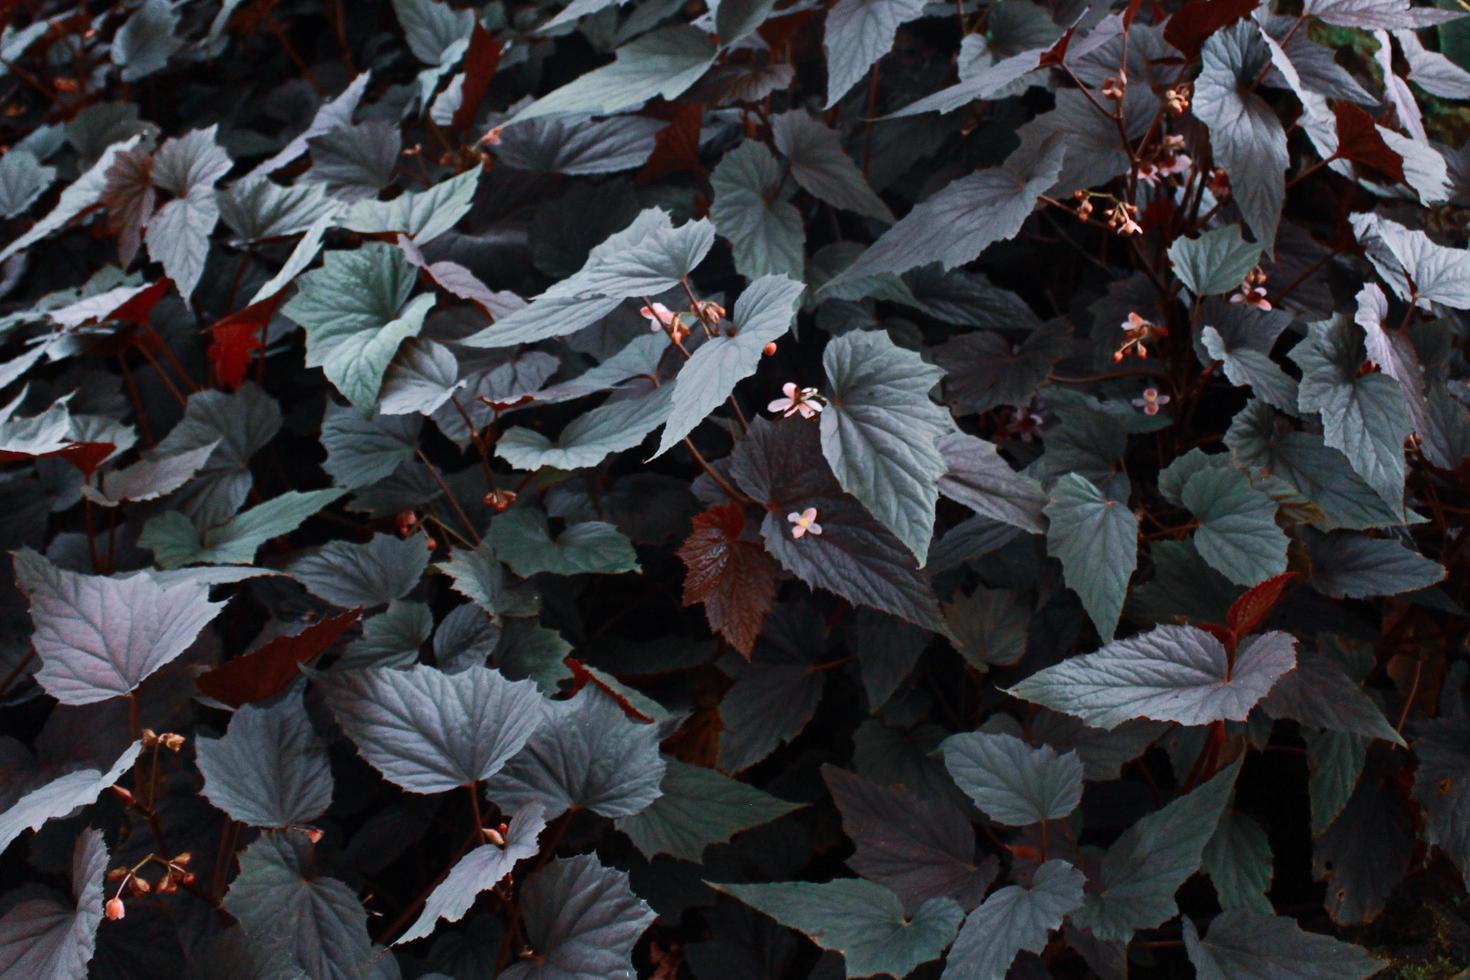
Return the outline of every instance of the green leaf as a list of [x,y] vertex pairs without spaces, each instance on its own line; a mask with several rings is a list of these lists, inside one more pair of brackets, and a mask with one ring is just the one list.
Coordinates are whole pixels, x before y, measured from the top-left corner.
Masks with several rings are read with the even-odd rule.
[[153,551],[157,562],[162,568],[171,569],[190,564],[251,564],[258,548],[270,539],[289,534],[308,518],[345,495],[345,490],[289,491],[238,514],[226,523],[209,528],[201,535],[190,519],[177,511],[168,511],[150,519],[139,538],[139,545]]
[[546,721],[519,752],[487,785],[487,795],[501,807],[516,808],[538,802],[545,807],[548,821],[573,808],[589,809],[608,818],[630,817],[643,811],[661,796],[666,763],[658,752],[659,730],[656,725],[633,721],[612,698],[594,687],[586,687],[570,700],[545,702]]
[[1284,371],[1269,355],[1269,348],[1263,350],[1249,346],[1232,346],[1213,325],[1205,325],[1201,332],[1201,343],[1210,357],[1221,362],[1223,372],[1231,384],[1251,388],[1256,396],[1279,410],[1295,415],[1299,396],[1298,382]]
[[436,66],[442,63],[447,52],[469,36],[475,21],[473,10],[458,9],[437,0],[393,0],[394,11],[403,30],[405,39],[415,57],[422,63]]
[[1040,385],[1045,382],[1055,363],[1072,352],[1070,329],[1064,321],[1054,321],[1037,327],[1018,343],[1013,343],[997,331],[982,330],[959,334],[933,350],[935,360],[946,372],[944,391],[956,408],[964,412],[984,412],[1001,405],[1026,405]]
[[26,211],[53,182],[57,173],[54,167],[40,165],[35,156],[23,150],[13,149],[0,158],[0,216],[12,218]]
[[1108,499],[1096,486],[1081,476],[1069,473],[1056,482],[1045,512],[1048,518],[1047,552],[1061,561],[1066,582],[1078,595],[1102,638],[1110,639],[1115,632],[1131,576],[1137,565],[1138,518],[1128,509],[1126,502]]
[[1248,226],[1267,254],[1272,254],[1285,196],[1285,173],[1288,163],[1286,134],[1275,109],[1250,87],[1269,61],[1269,53],[1260,38],[1260,27],[1248,18],[1221,29],[1206,39],[1201,52],[1201,71],[1195,82],[1192,112],[1208,129],[1215,162],[1231,176],[1232,194]]
[[145,238],[151,258],[160,262],[186,301],[190,298],[203,273],[209,250],[209,239],[219,215],[214,184],[233,166],[229,156],[216,142],[216,126],[211,126],[165,142],[154,156],[152,180],[159,187],[174,195],[173,199],[162,205],[148,222]]
[[376,607],[403,597],[417,585],[430,557],[421,536],[402,538],[376,533],[369,542],[361,544],[336,540],[294,561],[285,569],[313,594],[344,609]]
[[263,176],[242,178],[220,193],[217,199],[222,219],[240,241],[255,242],[305,233],[317,220],[333,217],[340,205],[328,196],[320,184],[303,184],[284,187]]
[[640,168],[657,147],[656,136],[668,124],[660,120],[636,116],[619,116],[594,122],[575,115],[535,119],[504,130],[494,151],[498,164],[538,173],[559,173],[571,176],[587,176]]
[[1084,875],[1065,861],[1053,859],[1042,864],[1035,872],[1030,887],[1011,885],[997,890],[967,917],[947,958],[943,980],[1004,980],[1018,953],[1024,950],[1038,954],[1045,948],[1050,931],[1061,928],[1064,918],[1082,904]]
[[423,603],[395,599],[386,610],[363,621],[361,636],[349,643],[342,655],[333,665],[337,670],[352,670],[373,667],[408,667],[417,662],[421,646],[429,637],[434,627],[432,611]]
[[146,0],[118,30],[111,47],[111,57],[114,63],[122,67],[121,78],[126,82],[137,81],[163,69],[174,54],[184,46],[185,41],[176,35],[180,17],[178,12],[168,0]]
[[714,197],[709,213],[720,235],[731,242],[737,271],[749,280],[772,274],[801,278],[805,256],[805,235],[800,213],[789,201],[790,192],[785,188],[780,166],[769,149],[759,141],[747,140],[723,156],[709,178]]
[[1422,735],[1414,740],[1413,747],[1418,763],[1414,776],[1413,794],[1425,813],[1425,837],[1427,842],[1442,849],[1460,870],[1463,878],[1470,882],[1470,726],[1464,714],[1438,718],[1428,722]]
[[619,48],[613,63],[586,73],[518,111],[505,125],[509,126],[542,116],[575,113],[610,115],[638,107],[657,96],[672,101],[697,81],[713,63],[717,52],[707,34],[689,25],[677,25],[644,34]]
[[468,213],[472,204],[481,170],[478,164],[463,173],[418,192],[405,192],[387,203],[369,199],[358,201],[341,218],[342,227],[365,235],[401,231],[421,246],[449,230]]
[[289,693],[269,707],[252,704],[242,705],[231,717],[226,733],[219,739],[199,738],[196,743],[197,763],[205,781],[200,793],[232,819],[253,827],[280,828],[312,822],[326,811],[332,801],[333,783],[326,750],[309,721],[299,692]]
[[563,980],[567,978],[606,978],[610,980],[632,980],[636,975],[632,962],[633,947],[655,918],[654,912],[631,890],[627,873],[603,867],[594,853],[553,860],[526,880],[518,898],[522,909],[527,939],[537,958],[511,965],[499,976],[505,980]]
[[650,860],[657,854],[669,854],[686,861],[701,863],[705,848],[712,844],[727,842],[739,832],[777,819],[800,808],[802,804],[790,803],[710,769],[687,764],[671,757],[664,757],[666,768],[660,787],[660,796],[640,813],[617,820],[617,828],[627,834],[641,853]]
[[446,346],[421,338],[406,340],[396,354],[384,377],[378,411],[387,416],[414,414],[431,415],[447,403],[464,384],[459,378],[459,366],[453,353]]
[[26,830],[38,830],[49,821],[62,818],[94,803],[100,795],[133,767],[142,750],[142,740],[131,743],[105,770],[99,761],[95,766],[68,764],[59,771],[50,767],[27,771],[13,763],[14,755],[8,755],[9,779],[0,796],[6,808],[0,814],[0,853]]
[[1012,687],[1011,694],[1080,718],[1093,727],[1111,729],[1136,717],[1198,726],[1224,720],[1244,721],[1251,710],[1295,664],[1295,638],[1278,631],[1261,634],[1244,643],[1231,662],[1222,643],[1210,633],[1188,626],[1167,625],[1110,644],[1093,653],[1074,657],[1031,675]]
[[721,3],[718,8],[716,19],[716,32],[724,45],[730,46],[752,33],[769,17],[775,5],[775,0],[729,0],[729,3]]
[[380,242],[371,242],[354,251],[333,251],[326,253],[322,268],[299,277],[299,292],[281,311],[304,327],[307,339],[307,367],[322,367],[334,385],[354,406],[365,412],[372,411],[389,364],[403,339],[417,335],[436,298],[429,293],[411,299],[418,272],[403,256],[400,250]]
[[1304,734],[1310,770],[1308,784],[1312,835],[1319,836],[1331,826],[1354,793],[1365,763],[1369,741],[1362,736],[1326,730],[1320,731],[1306,730]]
[[208,601],[208,585],[192,582],[162,585],[146,571],[125,577],[83,575],[60,568],[28,548],[13,553],[15,580],[28,599],[35,631],[30,640],[42,663],[34,677],[46,692],[64,704],[84,705],[131,693],[146,678],[184,653],[226,604]]
[[535,429],[519,426],[506,430],[496,443],[496,454],[517,469],[529,472],[544,467],[572,470],[596,466],[610,455],[639,446],[650,432],[666,421],[672,406],[674,387],[666,385],[645,395],[613,399],[575,419],[565,427],[554,442]]
[[1048,746],[1032,747],[1013,735],[977,731],[950,736],[942,745],[945,764],[960,789],[966,793],[989,819],[1008,826],[1023,826],[1068,817],[1081,802],[1083,766],[1076,752],[1059,753]]
[[795,109],[770,118],[772,137],[777,149],[787,160],[793,177],[800,186],[817,198],[835,207],[888,223],[895,221],[893,214],[872,189],[860,169],[844,149],[839,135],[804,110]]
[[1444,580],[1446,572],[1443,566],[1391,539],[1339,532],[1320,534],[1308,532],[1305,539],[1310,567],[1309,581],[1318,592],[1333,598],[1360,598],[1396,595],[1428,587]]
[[540,597],[530,587],[510,588],[505,581],[505,571],[488,544],[484,544],[473,550],[460,547],[453,549],[450,559],[435,566],[437,571],[450,577],[455,590],[469,599],[492,617],[520,617],[537,615],[540,609]]
[[1286,976],[1298,980],[1361,980],[1377,974],[1385,965],[1361,948],[1324,935],[1306,932],[1293,919],[1243,910],[1228,910],[1212,920],[1206,938],[1201,939],[1193,923],[1186,917],[1183,921],[1183,932],[1187,953],[1201,980],[1277,980]]
[[337,486],[353,489],[364,487],[388,477],[403,463],[413,457],[419,443],[422,420],[416,416],[366,416],[358,409],[329,401],[321,424],[320,441],[328,456],[322,465]]
[[1232,293],[1241,286],[1247,275],[1258,263],[1263,249],[1262,244],[1245,242],[1238,225],[1232,224],[1205,232],[1197,238],[1177,238],[1167,251],[1177,277],[1198,297]]
[[802,283],[782,276],[771,275],[756,279],[737,299],[734,310],[734,333],[724,332],[700,345],[681,368],[675,380],[672,404],[655,458],[681,441],[730,396],[739,382],[755,373],[760,364],[766,344],[786,334],[796,315],[804,287]]
[[[827,589],[856,604],[883,610],[921,627],[941,633],[946,629],[928,578],[918,568],[911,552],[855,499],[842,491],[823,458],[817,427],[795,418],[777,424],[759,418],[731,456],[730,473],[738,487],[768,508],[760,529],[765,548],[781,565],[813,587]],[[814,507],[824,533],[793,539],[789,514],[801,512]]]
[[1212,837],[1231,794],[1242,764],[1239,760],[1207,782],[1136,822],[1110,847],[1102,863],[1097,894],[1089,894],[1082,909],[1072,915],[1074,924],[1087,928],[1103,941],[1128,941],[1136,930],[1158,926],[1178,913],[1174,892],[1200,867],[1204,849]]
[[1039,196],[1051,188],[1060,173],[1065,142],[1059,138],[1048,141],[1031,167],[1020,173],[1004,165],[961,177],[916,206],[825,287],[879,273],[900,273],[936,261],[948,270],[976,259],[990,244],[1015,237],[1031,213]]
[[1276,415],[1263,401],[1253,400],[1232,421],[1224,439],[1237,465],[1260,476],[1269,476],[1284,482],[1299,492],[1307,503],[1320,510],[1322,517],[1316,522],[1328,527],[1363,528],[1402,525],[1404,518],[1355,472],[1344,455],[1324,444],[1322,436],[1304,431],[1280,432]]
[[714,242],[714,227],[708,220],[691,221],[675,228],[668,212],[652,207],[640,213],[629,226],[592,249],[580,271],[559,282],[524,307],[498,319],[496,323],[459,341],[469,347],[502,348],[575,333],[611,312],[623,298],[655,295],[675,286],[701,262]]
[[1302,650],[1299,655],[1296,667],[1281,679],[1262,703],[1262,710],[1271,718],[1285,718],[1334,731],[1387,740],[1398,745],[1404,744],[1401,737],[1388,722],[1378,705],[1347,672],[1337,657],[1324,650]]
[[830,109],[893,47],[898,27],[921,16],[925,5],[919,0],[840,0],[827,12],[823,46],[826,57],[828,80],[826,109]]
[[938,482],[938,493],[968,507],[980,515],[1037,535],[1045,532],[1044,511],[1048,497],[1040,483],[1012,468],[994,444],[968,434],[956,431],[947,433],[937,443],[947,469]]
[[1252,486],[1240,472],[1230,468],[1213,468],[1196,473],[1185,482],[1181,495],[1181,502],[1200,522],[1193,536],[1194,545],[1206,562],[1237,584],[1248,587],[1285,572],[1288,538],[1275,521],[1276,503]]
[[490,843],[475,848],[458,860],[445,878],[430,893],[418,918],[393,944],[398,945],[431,936],[441,921],[456,922],[462,919],[482,892],[495,888],[512,870],[519,861],[534,857],[539,851],[538,838],[546,826],[542,809],[539,805],[531,804],[516,812],[511,818],[502,844]]
[[1292,350],[1291,356],[1303,368],[1298,401],[1303,412],[1321,412],[1325,444],[1343,451],[1355,471],[1394,509],[1402,510],[1406,467],[1402,443],[1414,431],[1402,390],[1393,379],[1381,373],[1358,373],[1366,356],[1361,328],[1347,320],[1312,323],[1308,338]]
[[321,674],[315,680],[334,716],[364,759],[392,783],[412,793],[442,793],[495,777],[544,724],[546,703],[531,682],[508,680],[493,668],[473,666],[452,675],[424,664],[404,670],[383,667]]
[[915,555],[922,567],[933,533],[939,479],[948,471],[937,441],[954,427],[948,413],[928,396],[944,373],[913,352],[897,347],[884,331],[852,331],[830,340],[822,359],[830,387],[829,403],[820,420],[822,451],[843,490],[853,495]]
[[612,524],[594,521],[571,524],[553,540],[545,512],[533,507],[521,506],[492,519],[487,539],[497,557],[524,579],[543,572],[561,575],[585,574],[613,574],[641,570],[635,550],[629,540]]
[[1270,915],[1272,907],[1267,895],[1273,873],[1271,847],[1265,832],[1257,821],[1241,813],[1230,811],[1223,815],[1215,832],[1203,852],[1204,869],[1211,879],[1221,906],[1226,909],[1241,909]]
[[913,915],[926,901],[938,897],[951,898],[967,909],[977,905],[996,875],[997,863],[992,857],[976,862],[974,831],[965,814],[945,800],[921,799],[902,786],[883,786],[826,763],[821,772],[842,819],[843,831],[856,847],[847,864],[862,877],[892,890],[901,899],[906,914]]
[[1356,238],[1365,245],[1367,255],[1379,273],[1401,299],[1426,307],[1432,302],[1462,310],[1470,309],[1470,271],[1466,267],[1463,249],[1443,246],[1434,242],[1421,230],[1411,229],[1371,212],[1350,215]]
[[367,971],[374,952],[367,930],[367,914],[353,890],[341,880],[320,875],[315,851],[303,832],[294,831],[260,837],[239,855],[239,871],[223,900],[224,909],[238,921],[253,944],[263,949],[283,951],[295,967],[312,977],[327,980],[355,980]]
[[82,496],[104,507],[114,507],[123,502],[153,500],[167,495],[184,486],[207,464],[222,440],[215,440],[171,454],[158,448],[144,452],[139,460],[129,466],[114,470],[101,476],[97,488],[85,483],[81,488]]
[[19,895],[0,919],[0,976],[19,978],[45,978],[49,980],[82,980],[90,975],[88,965],[94,956],[98,930],[103,918],[109,855],[101,830],[89,829],[77,835],[71,858],[71,902],[63,904],[44,894]]
[[887,974],[904,977],[921,964],[937,958],[954,937],[963,915],[957,904],[946,898],[928,899],[910,919],[905,917],[898,897],[884,887],[859,879],[839,879],[823,883],[785,882],[759,884],[708,884],[801,933],[823,948],[843,954],[846,977],[855,978]]
[[955,641],[955,648],[976,671],[984,674],[993,666],[1009,666],[1018,663],[1025,655],[1032,612],[1031,605],[1026,596],[1015,590],[977,588],[968,595],[960,594],[945,606],[945,617]]

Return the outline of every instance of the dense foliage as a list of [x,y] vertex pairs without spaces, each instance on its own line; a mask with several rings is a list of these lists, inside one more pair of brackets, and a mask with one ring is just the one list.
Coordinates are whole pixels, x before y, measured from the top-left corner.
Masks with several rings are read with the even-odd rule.
[[524,1],[184,0],[86,4],[0,3],[0,242],[0,879],[0,977],[992,978],[1049,976],[1255,978],[1450,977],[1470,962],[1470,725],[1465,515],[1470,514],[1470,258],[1465,249],[1470,36],[1454,11],[1396,0],[1171,0],[1106,8],[1071,0]]

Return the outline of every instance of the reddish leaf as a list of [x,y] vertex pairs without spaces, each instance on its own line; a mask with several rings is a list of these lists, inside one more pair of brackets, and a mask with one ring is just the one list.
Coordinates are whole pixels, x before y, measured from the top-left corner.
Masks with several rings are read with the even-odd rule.
[[1258,584],[1239,597],[1232,605],[1227,615],[1227,624],[1237,638],[1243,638],[1259,629],[1279,601],[1295,573],[1289,571]]
[[649,159],[635,177],[638,183],[646,184],[676,173],[689,172],[702,175],[706,173],[699,160],[699,141],[704,107],[698,103],[674,103],[658,114],[670,117],[670,124],[655,134],[655,147]]
[[765,41],[772,52],[781,52],[788,46],[797,32],[816,16],[816,9],[807,8],[786,16],[778,16],[769,18],[756,29],[757,34]]
[[711,508],[693,518],[694,529],[678,552],[687,569],[683,599],[684,606],[702,602],[711,628],[722,635],[741,654],[749,658],[764,619],[774,601],[777,571],[776,564],[760,545],[741,539],[746,517],[739,505],[725,504]]
[[23,461],[45,458],[60,458],[74,466],[89,480],[102,461],[112,454],[116,447],[111,442],[88,442],[86,443],[74,443],[54,451],[38,454],[10,451],[0,451],[0,463]]
[[1183,7],[1170,18],[1165,26],[1164,35],[1166,41],[1190,59],[1197,58],[1206,39],[1219,30],[1248,15],[1258,6],[1258,0],[1196,0]]
[[[1076,30],[1075,26],[1067,29],[1059,39],[1047,50],[1041,55],[1039,64],[1043,67],[1051,67],[1063,64],[1070,43]],[[1125,15],[1125,22],[1131,22],[1131,14],[1136,13],[1136,9],[1140,0],[1132,0],[1128,9],[1129,13]]]
[[474,27],[469,47],[464,61],[465,77],[461,91],[461,104],[451,119],[451,130],[460,131],[473,122],[479,107],[498,69],[501,56],[501,43],[477,22]]
[[227,662],[198,676],[195,683],[204,694],[235,707],[264,700],[282,692],[298,675],[298,666],[318,655],[338,639],[361,615],[361,609],[356,609],[319,622],[294,635],[276,637],[254,652]]
[[284,292],[250,305],[210,326],[212,342],[206,353],[218,382],[230,390],[235,390],[242,384],[247,370],[255,354],[265,349],[259,332],[271,319],[282,300]]
[[153,309],[166,293],[172,281],[165,277],[152,284],[146,289],[132,297],[112,311],[105,319],[119,320],[139,326],[147,326]]
[[1345,102],[1339,102],[1333,107],[1337,125],[1338,145],[1336,156],[1376,170],[1398,182],[1405,181],[1402,157],[1388,146],[1379,132],[1372,117],[1358,106]]

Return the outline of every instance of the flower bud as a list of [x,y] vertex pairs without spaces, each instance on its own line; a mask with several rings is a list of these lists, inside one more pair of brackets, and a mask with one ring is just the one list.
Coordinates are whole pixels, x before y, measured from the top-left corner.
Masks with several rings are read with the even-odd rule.
[[107,919],[115,921],[123,919],[125,914],[125,909],[122,900],[118,897],[114,897],[105,903],[105,912]]
[[778,346],[776,342],[772,341],[765,345],[762,352],[763,356],[768,357],[772,356],[777,352]]

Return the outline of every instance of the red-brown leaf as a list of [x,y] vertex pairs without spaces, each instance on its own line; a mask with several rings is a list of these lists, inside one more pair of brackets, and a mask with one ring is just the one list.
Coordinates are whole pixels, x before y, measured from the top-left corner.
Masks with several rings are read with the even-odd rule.
[[1239,597],[1232,605],[1227,615],[1227,624],[1239,640],[1254,632],[1263,624],[1282,596],[1286,587],[1295,574],[1289,571],[1258,584]]
[[1404,182],[1403,158],[1388,146],[1379,132],[1372,117],[1359,107],[1346,102],[1339,102],[1334,107],[1338,139],[1336,156],[1373,169],[1398,182]]
[[210,327],[212,339],[207,355],[219,383],[230,390],[235,390],[242,384],[247,370],[256,353],[265,350],[260,336],[261,330],[270,320],[284,297],[284,293],[279,293],[244,308],[218,321]]
[[476,22],[464,63],[465,77],[461,91],[461,104],[451,118],[451,129],[457,132],[462,130],[473,122],[479,107],[498,69],[501,56],[501,43],[488,31]]
[[1197,58],[1206,39],[1219,30],[1248,15],[1258,6],[1259,0],[1197,0],[1187,4],[1170,17],[1165,26],[1164,35],[1166,41],[1190,59]]
[[195,683],[204,694],[235,707],[264,700],[281,692],[298,676],[298,666],[318,655],[338,639],[362,615],[359,608],[319,622],[294,635],[276,637],[254,652],[231,660],[198,676]]
[[746,517],[738,504],[723,504],[711,508],[693,518],[694,529],[678,551],[687,568],[683,600],[685,606],[703,602],[711,629],[719,633],[741,654],[749,658],[764,619],[774,601],[778,566],[760,545],[741,539]]
[[657,113],[670,119],[670,124],[655,134],[655,147],[649,159],[636,176],[637,183],[644,184],[653,182],[676,173],[687,172],[703,175],[705,171],[700,162],[699,145],[703,108],[701,104],[681,102],[668,107]]

